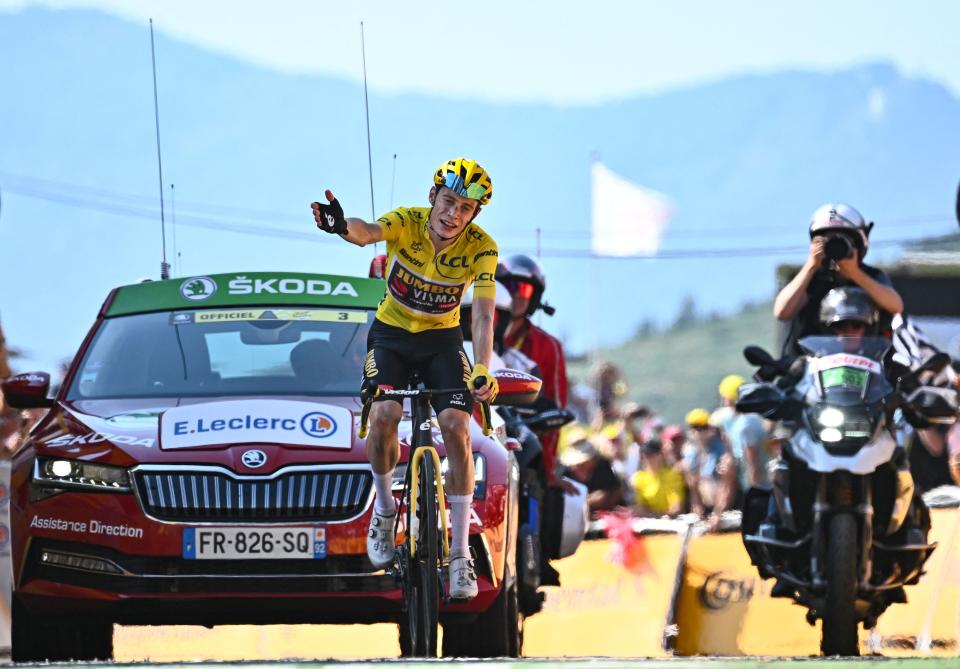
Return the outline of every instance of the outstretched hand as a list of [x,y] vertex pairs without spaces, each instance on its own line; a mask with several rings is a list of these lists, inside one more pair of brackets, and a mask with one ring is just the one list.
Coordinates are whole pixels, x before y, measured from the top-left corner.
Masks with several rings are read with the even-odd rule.
[[312,202],[311,207],[317,227],[325,232],[333,234],[343,234],[347,232],[347,225],[342,208],[340,204],[328,188],[325,193],[328,204],[324,204],[319,202]]

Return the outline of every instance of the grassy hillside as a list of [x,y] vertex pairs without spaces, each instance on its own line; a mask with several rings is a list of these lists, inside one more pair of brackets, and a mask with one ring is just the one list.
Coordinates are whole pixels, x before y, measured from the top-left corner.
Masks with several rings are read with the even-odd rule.
[[[689,409],[698,406],[711,409],[718,405],[717,385],[726,374],[737,373],[749,379],[754,369],[743,360],[742,351],[746,345],[757,344],[773,352],[775,329],[771,303],[745,306],[738,314],[722,317],[680,317],[671,328],[640,335],[615,348],[601,349],[593,360],[610,361],[619,366],[629,388],[622,401],[634,400],[652,407],[669,422],[679,422]],[[592,365],[586,360],[574,360],[569,365],[569,375],[578,381],[585,380]]]

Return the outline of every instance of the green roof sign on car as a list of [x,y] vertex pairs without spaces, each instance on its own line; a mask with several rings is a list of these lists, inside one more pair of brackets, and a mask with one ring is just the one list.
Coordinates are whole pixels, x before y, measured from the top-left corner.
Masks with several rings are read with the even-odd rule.
[[244,273],[207,275],[148,282],[120,287],[107,308],[107,316],[198,307],[220,306],[285,305],[375,308],[383,295],[384,285],[382,280],[335,275],[273,272],[251,272]]

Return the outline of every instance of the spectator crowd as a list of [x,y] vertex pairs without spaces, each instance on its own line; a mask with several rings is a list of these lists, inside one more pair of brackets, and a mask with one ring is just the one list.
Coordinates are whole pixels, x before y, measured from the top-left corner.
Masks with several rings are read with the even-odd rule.
[[617,403],[625,389],[616,366],[604,363],[596,373],[596,398],[591,409],[588,402],[570,402],[579,420],[566,427],[561,435],[560,460],[562,474],[587,485],[590,514],[595,517],[604,512],[628,507],[638,517],[674,516],[690,513],[701,517],[712,527],[718,527],[723,511],[738,509],[749,487],[769,483],[769,467],[779,453],[781,436],[772,424],[756,415],[738,413],[735,408],[738,389],[745,380],[738,375],[728,375],[719,381],[716,407],[691,407],[682,424],[665,424],[654,409],[633,402]]

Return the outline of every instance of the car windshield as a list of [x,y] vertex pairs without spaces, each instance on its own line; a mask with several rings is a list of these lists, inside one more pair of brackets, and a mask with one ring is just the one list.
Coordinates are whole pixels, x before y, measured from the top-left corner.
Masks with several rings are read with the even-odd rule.
[[358,394],[370,317],[370,311],[321,308],[255,307],[148,313],[104,319],[86,353],[68,391],[67,400],[143,397],[202,397],[228,395],[271,395],[275,394],[352,395]]

